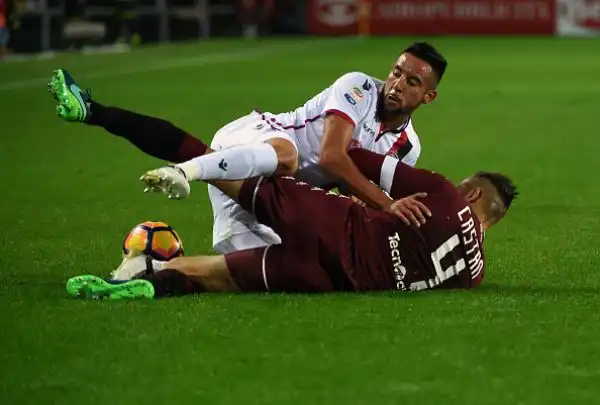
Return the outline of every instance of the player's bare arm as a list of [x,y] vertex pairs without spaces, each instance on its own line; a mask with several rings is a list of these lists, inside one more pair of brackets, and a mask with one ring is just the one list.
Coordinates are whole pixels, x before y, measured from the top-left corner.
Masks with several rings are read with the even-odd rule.
[[391,206],[393,202],[380,188],[370,183],[368,179],[363,175],[353,162],[347,151],[354,129],[354,125],[344,118],[336,114],[331,113],[325,118],[324,129],[319,162],[329,173],[345,182],[354,193],[364,202],[368,205],[386,211],[391,211]]
[[431,216],[430,210],[418,199],[427,195],[420,193],[407,197],[395,202],[377,186],[367,179],[353,161],[347,151],[351,139],[354,126],[344,118],[335,114],[330,114],[326,117],[319,163],[333,176],[343,181],[363,204],[397,215],[406,225],[414,225],[418,227],[426,222],[426,217]]

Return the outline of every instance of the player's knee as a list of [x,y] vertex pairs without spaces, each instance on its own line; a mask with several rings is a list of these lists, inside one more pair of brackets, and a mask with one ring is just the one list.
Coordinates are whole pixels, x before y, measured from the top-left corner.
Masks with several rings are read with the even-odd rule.
[[291,159],[288,159],[284,160],[280,160],[277,168],[275,174],[283,176],[293,176],[296,171],[297,171],[298,167],[298,165],[297,160]]
[[272,145],[276,152],[278,160],[277,168],[275,173],[279,175],[293,175],[298,168],[298,153],[294,144],[287,139],[279,138],[275,138],[266,141]]

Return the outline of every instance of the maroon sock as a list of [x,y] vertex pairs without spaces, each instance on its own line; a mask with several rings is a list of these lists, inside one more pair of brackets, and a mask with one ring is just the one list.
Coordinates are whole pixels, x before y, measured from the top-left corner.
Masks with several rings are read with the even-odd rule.
[[101,127],[113,134],[124,138],[128,140],[142,151],[154,157],[168,161],[178,163],[203,155],[207,149],[207,145],[200,140],[165,120],[140,114],[115,107],[107,107],[92,101],[91,106],[91,116],[87,124]]
[[172,160],[173,162],[178,163],[186,161],[205,154],[208,148],[206,144],[200,140],[186,133],[176,153],[178,160]]
[[166,269],[155,273],[147,274],[138,277],[152,283],[155,291],[155,298],[169,297],[203,293],[205,291],[202,287],[183,274],[176,270]]

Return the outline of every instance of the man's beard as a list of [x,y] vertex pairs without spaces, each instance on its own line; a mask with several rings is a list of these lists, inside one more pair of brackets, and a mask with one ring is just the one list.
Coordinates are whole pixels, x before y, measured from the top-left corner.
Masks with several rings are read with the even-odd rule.
[[382,89],[379,94],[377,102],[376,111],[376,118],[381,122],[389,121],[397,117],[402,116],[410,115],[414,109],[406,107],[390,111],[385,111],[385,98],[384,89]]

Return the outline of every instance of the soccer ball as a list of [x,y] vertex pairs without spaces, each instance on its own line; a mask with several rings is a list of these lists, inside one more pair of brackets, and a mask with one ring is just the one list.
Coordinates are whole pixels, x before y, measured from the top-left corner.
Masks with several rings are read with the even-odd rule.
[[141,254],[147,255],[157,260],[166,261],[184,255],[182,240],[174,229],[166,223],[151,221],[146,221],[136,226],[128,233],[123,242],[123,253],[125,257]]

